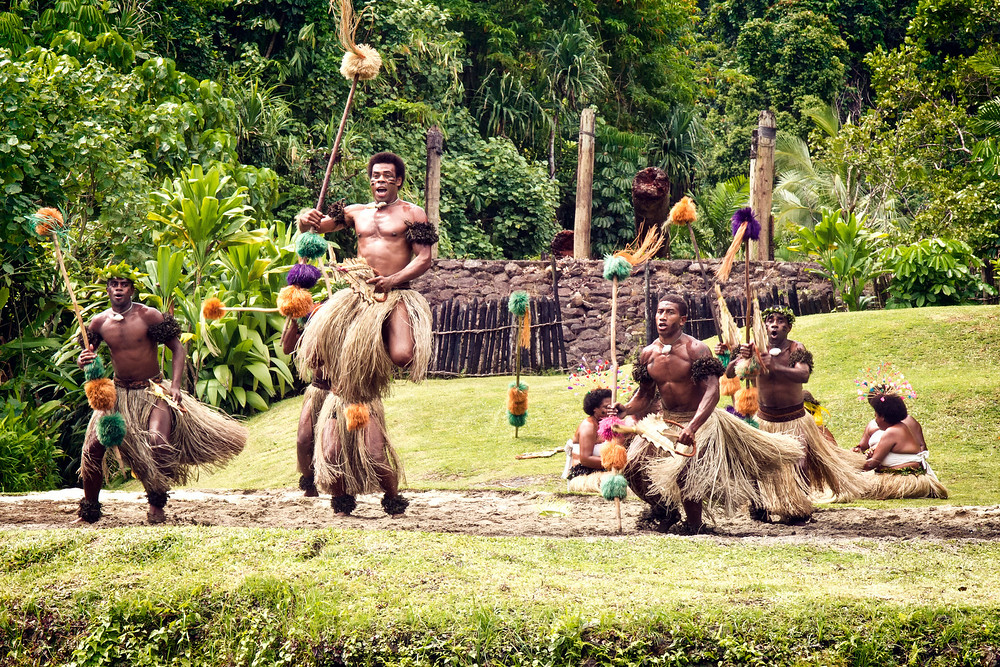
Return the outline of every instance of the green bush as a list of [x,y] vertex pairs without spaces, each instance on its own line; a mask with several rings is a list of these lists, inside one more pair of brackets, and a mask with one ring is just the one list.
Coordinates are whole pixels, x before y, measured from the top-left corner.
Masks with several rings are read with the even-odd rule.
[[853,212],[847,213],[841,210],[823,209],[821,222],[817,223],[814,229],[799,227],[790,250],[807,254],[809,258],[820,264],[821,268],[813,272],[831,281],[849,311],[863,310],[874,297],[864,295],[865,287],[876,277],[886,271],[881,267],[879,245],[885,234],[874,233],[864,227],[864,218],[858,219]]
[[981,269],[983,263],[965,242],[953,239],[927,238],[906,246],[893,246],[884,251],[882,260],[892,273],[890,288],[890,298],[886,304],[887,308],[935,306],[964,304],[974,300],[982,293],[992,294],[996,291],[984,282],[974,270]]
[[35,408],[9,400],[0,411],[0,486],[0,492],[17,492],[40,491],[58,488],[59,477],[56,459],[62,454],[55,444],[52,422],[45,424],[46,419],[58,407],[58,403],[54,401]]

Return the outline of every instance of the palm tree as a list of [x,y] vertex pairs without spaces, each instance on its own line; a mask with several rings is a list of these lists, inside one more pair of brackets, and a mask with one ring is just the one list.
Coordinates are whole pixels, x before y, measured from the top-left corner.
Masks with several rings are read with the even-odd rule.
[[676,106],[672,110],[668,118],[659,124],[659,134],[650,155],[650,163],[661,168],[667,174],[671,187],[670,197],[672,202],[676,200],[691,187],[696,171],[702,162],[700,149],[705,133],[700,119],[692,108]]
[[555,141],[561,119],[568,112],[575,112],[587,105],[595,94],[603,90],[608,81],[607,68],[603,61],[601,47],[579,19],[573,18],[566,21],[545,43],[540,51],[541,65],[544,76],[544,98],[549,107],[549,114],[551,119],[548,152],[550,178],[554,179],[556,170],[555,151]]
[[845,215],[853,214],[868,221],[868,226],[880,231],[886,231],[906,221],[896,211],[896,199],[887,183],[873,183],[865,171],[843,158],[838,142],[841,126],[836,109],[830,106],[809,110],[805,112],[832,141],[833,147],[823,159],[813,160],[806,141],[794,135],[779,133],[776,140],[775,166],[779,176],[774,192],[774,204],[777,222],[811,228],[822,219],[824,209],[843,210]]
[[731,242],[731,219],[736,210],[749,204],[749,183],[746,176],[740,175],[724,182],[718,183],[713,187],[699,193],[694,197],[699,213],[698,224],[693,227],[699,244],[707,256],[722,256]]

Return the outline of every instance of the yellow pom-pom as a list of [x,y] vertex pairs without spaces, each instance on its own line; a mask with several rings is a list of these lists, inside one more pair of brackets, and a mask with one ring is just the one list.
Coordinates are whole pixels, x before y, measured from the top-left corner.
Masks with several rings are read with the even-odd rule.
[[617,441],[613,441],[605,446],[601,453],[601,463],[604,468],[608,470],[622,470],[625,466],[627,462],[627,449]]
[[522,415],[526,413],[528,405],[528,392],[526,387],[523,391],[517,387],[510,387],[508,394],[508,399],[507,408],[510,413],[514,415]]
[[735,377],[730,378],[723,375],[720,379],[720,392],[722,396],[734,396],[737,391],[741,388],[741,384],[739,378]]
[[116,402],[116,392],[114,382],[106,377],[92,380],[85,382],[84,389],[90,406],[94,411],[109,412],[115,409]]
[[756,414],[759,406],[758,401],[758,389],[752,386],[743,388],[736,392],[734,397],[735,405],[735,409],[742,414],[746,416],[752,416]]
[[203,302],[202,315],[207,320],[214,320],[219,319],[225,315],[226,310],[220,299],[212,297]]
[[697,217],[696,210],[693,203],[690,198],[685,196],[673,206],[670,212],[670,218],[672,223],[678,225],[687,225],[696,221]]
[[349,50],[345,53],[340,70],[345,79],[352,80],[356,75],[360,81],[374,79],[378,74],[382,64],[382,59],[375,49],[365,44],[357,44],[354,51]]
[[294,285],[288,285],[280,290],[277,299],[277,304],[280,314],[285,317],[290,317],[294,318],[305,317],[312,312],[314,304],[312,296],[309,291]]
[[368,425],[370,417],[370,412],[366,403],[348,404],[345,410],[345,417],[348,430],[353,431],[364,428]]

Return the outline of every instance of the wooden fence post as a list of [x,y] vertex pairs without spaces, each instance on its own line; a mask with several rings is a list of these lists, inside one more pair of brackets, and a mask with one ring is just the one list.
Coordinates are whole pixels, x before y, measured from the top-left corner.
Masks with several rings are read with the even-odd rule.
[[[429,222],[437,229],[440,223],[440,194],[441,158],[443,151],[443,136],[437,125],[432,125],[427,134],[426,144],[427,148],[425,190],[425,210]],[[432,247],[432,258],[436,258],[438,254],[438,246],[436,242]]]
[[751,207],[761,226],[760,238],[756,245],[756,260],[761,261],[773,260],[773,220],[771,213],[774,173],[774,156],[776,132],[775,114],[768,109],[760,112],[751,148],[750,185]]
[[581,112],[578,159],[576,205],[574,227],[574,259],[589,259],[591,255],[591,238],[592,194],[594,164],[595,142],[594,132],[595,126],[595,109],[587,108]]

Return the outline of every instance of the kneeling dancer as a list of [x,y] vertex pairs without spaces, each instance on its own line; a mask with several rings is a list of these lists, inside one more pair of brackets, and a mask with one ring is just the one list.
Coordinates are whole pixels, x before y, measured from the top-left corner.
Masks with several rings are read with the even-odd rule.
[[[111,461],[115,459],[123,470],[129,470],[143,484],[148,500],[147,520],[151,523],[163,523],[168,489],[174,484],[184,484],[194,466],[219,468],[244,449],[248,433],[245,427],[228,416],[200,402],[181,390],[186,353],[179,340],[180,328],[172,316],[133,301],[136,273],[123,263],[106,270],[110,308],[97,315],[88,327],[89,347],[79,354],[77,363],[82,369],[97,359],[96,351],[102,342],[108,345],[114,370],[114,405],[107,411],[95,410],[88,427],[82,451],[80,474],[85,492],[78,514],[83,521],[94,523],[102,517],[99,495]],[[104,416],[120,412],[126,433],[120,444],[103,446],[98,426]],[[157,354],[159,344],[164,344],[172,354],[172,380],[169,389],[164,385]]]
[[340,290],[314,313],[301,339],[297,363],[308,368],[322,367],[331,388],[315,426],[322,429],[322,447],[317,448],[314,460],[316,485],[333,494],[332,504],[337,514],[350,514],[356,504],[354,496],[383,489],[382,506],[388,514],[403,514],[408,503],[397,491],[402,468],[385,431],[382,398],[388,395],[396,366],[408,369],[410,381],[419,382],[425,378],[431,352],[431,311],[425,299],[409,286],[411,281],[426,272],[431,264],[431,249],[438,235],[422,208],[398,198],[405,175],[405,164],[394,153],[378,153],[369,160],[368,173],[374,202],[347,206],[330,217],[313,208],[299,216],[299,231],[328,232],[351,226],[358,236],[358,260],[346,262],[341,267],[349,286]]
[[[664,531],[680,517],[676,505],[684,505],[688,533],[702,532],[702,506],[707,501],[729,515],[749,503],[762,504],[758,482],[783,468],[795,464],[802,456],[802,444],[788,436],[761,432],[716,406],[720,396],[718,378],[725,370],[704,343],[682,332],[688,311],[682,297],[668,294],[659,301],[656,316],[658,339],[641,351],[636,368],[640,388],[626,406],[617,406],[619,413],[641,418],[654,408],[653,400],[659,392],[661,417],[683,424],[683,429],[676,439],[678,445],[695,448],[694,457],[683,457],[664,450],[642,437],[634,438],[628,449],[628,464],[623,472],[632,491],[651,506],[650,518],[659,523],[659,530]],[[797,484],[786,490],[790,494],[804,495],[804,489]]]

